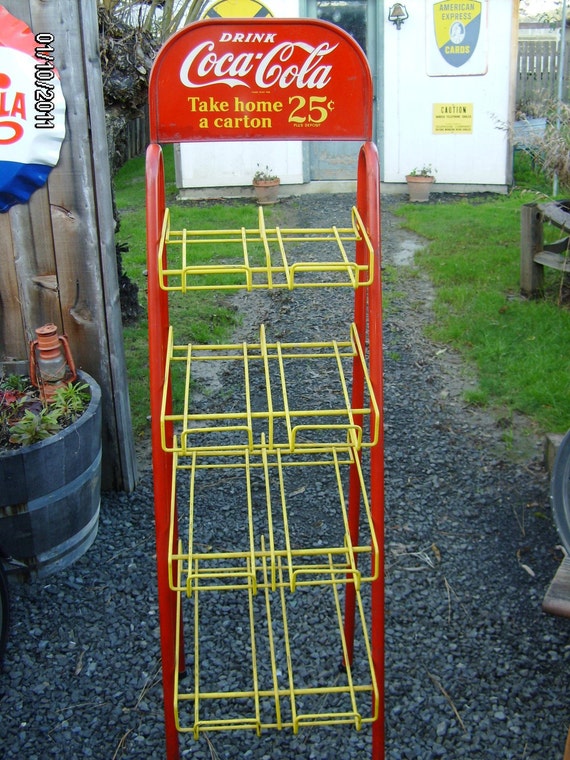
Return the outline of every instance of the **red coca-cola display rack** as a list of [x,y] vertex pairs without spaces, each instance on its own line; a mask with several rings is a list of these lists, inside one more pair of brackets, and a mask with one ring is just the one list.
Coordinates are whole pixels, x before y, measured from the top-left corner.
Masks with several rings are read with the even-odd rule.
[[[149,87],[150,139],[146,163],[149,343],[156,544],[167,759],[178,759],[180,735],[219,731],[305,730],[309,726],[347,725],[372,732],[372,760],[384,757],[384,654],[382,342],[379,169],[377,151],[372,139],[372,81],[366,58],[357,43],[340,28],[322,21],[303,19],[225,19],[196,22],[173,36],[156,56]],[[357,168],[357,191],[350,224],[301,229],[272,226],[271,215],[260,207],[257,227],[231,230],[174,229],[166,203],[161,143],[249,140],[348,140],[361,142]],[[333,298],[338,287],[353,291],[353,315],[344,335],[326,335],[326,324],[316,340],[289,340],[285,323],[278,340],[260,323],[255,342],[206,345],[179,343],[168,318],[171,293],[192,295],[201,290],[287,291],[313,288],[320,298]],[[292,526],[304,518],[294,480],[300,468],[310,468],[334,503],[339,539],[324,546]],[[208,495],[229,477],[234,481],[232,510],[243,517],[243,531],[236,531],[235,546],[203,545],[199,524],[208,506]],[[243,386],[224,409],[222,397],[207,411],[193,403],[193,373],[209,361],[239,371]],[[328,683],[321,668],[314,667],[314,683],[307,680],[313,660],[318,663],[319,627],[332,621],[337,631],[338,651],[327,651],[342,667]],[[214,614],[221,598],[242,614],[229,628],[237,640],[223,636],[213,642],[202,623]],[[335,395],[328,392],[309,401],[295,394],[302,372],[334,378]],[[208,648],[228,646],[228,661],[239,650],[241,664],[218,678],[208,670]],[[223,254],[205,263],[192,254],[199,246],[214,244]],[[324,598],[330,601],[331,616],[320,612]],[[315,253],[322,244],[327,249],[324,258]],[[311,619],[318,597],[319,615]]]

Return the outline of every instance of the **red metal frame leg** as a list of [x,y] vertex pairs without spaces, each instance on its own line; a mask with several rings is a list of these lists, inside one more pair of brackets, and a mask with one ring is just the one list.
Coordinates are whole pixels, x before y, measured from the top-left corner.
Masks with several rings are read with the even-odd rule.
[[371,595],[371,641],[373,665],[378,687],[378,701],[373,704],[373,710],[378,712],[378,718],[372,725],[372,760],[383,760],[385,756],[385,620],[384,612],[385,606],[384,567],[384,473],[383,440],[371,456],[371,475],[370,480],[373,522],[380,553],[380,573],[377,579],[372,582]]
[[[147,259],[149,291],[149,361],[151,428],[154,488],[154,499],[159,612],[165,724],[166,760],[179,760],[179,745],[174,709],[176,618],[176,593],[170,589],[168,573],[168,560],[170,545],[170,504],[172,480],[172,455],[162,449],[161,436],[161,402],[164,384],[166,344],[169,320],[167,294],[159,288],[158,265],[158,256],[162,222],[165,210],[164,175],[161,147],[152,143],[147,150],[146,176],[147,180]],[[150,314],[151,305],[156,308]],[[167,435],[172,434],[172,430],[167,430]]]
[[[371,449],[370,464],[370,496],[372,520],[380,554],[379,561],[380,570],[377,580],[372,582],[371,595],[371,643],[374,669],[378,688],[378,700],[374,699],[373,709],[379,716],[372,726],[372,760],[382,760],[385,756],[385,672],[384,651],[385,647],[384,622],[385,591],[384,584],[384,449],[383,420],[379,420],[379,439],[377,445]],[[379,170],[377,149],[373,143],[367,142],[362,147],[359,155],[358,168],[357,203],[376,254],[374,282],[369,291],[368,309],[369,371],[379,409],[383,409],[382,311]],[[373,415],[371,421],[373,427],[376,421]]]
[[179,739],[176,726],[174,709],[175,657],[176,618],[176,593],[169,588],[168,569],[167,563],[159,559],[168,543],[168,532],[166,537],[159,535],[159,528],[157,523],[157,564],[160,629],[164,707],[166,754],[167,760],[179,760]]

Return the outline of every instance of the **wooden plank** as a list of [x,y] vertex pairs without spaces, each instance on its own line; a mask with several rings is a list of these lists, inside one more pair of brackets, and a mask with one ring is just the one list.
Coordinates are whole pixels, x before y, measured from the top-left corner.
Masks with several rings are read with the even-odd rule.
[[543,601],[542,607],[545,612],[553,615],[565,617],[570,617],[570,557],[565,557],[550,584]]
[[550,243],[544,246],[545,251],[564,254],[570,250],[570,237],[566,237]]
[[12,231],[14,259],[19,291],[19,306],[21,310],[26,342],[20,351],[19,358],[25,359],[27,355],[27,343],[35,337],[35,329],[44,324],[53,322],[62,330],[62,318],[58,290],[40,288],[34,278],[56,275],[56,265],[48,194],[45,186],[34,193],[27,204],[20,204],[12,207],[9,212]]
[[538,204],[538,208],[545,219],[544,220],[553,224],[553,225],[562,229],[570,230],[570,212],[555,201],[550,203],[542,204]]
[[547,433],[545,437],[544,456],[544,465],[549,476],[552,477],[553,470],[556,457],[559,448],[562,442],[564,435],[555,433]]
[[527,94],[528,86],[527,86],[528,70],[527,41],[522,41],[519,45],[518,68],[518,73],[517,98],[518,102],[527,102]]
[[[95,3],[81,3],[80,29],[83,36],[83,48],[85,63],[87,96],[92,110],[90,121],[92,140],[92,152],[94,192],[98,200],[95,208],[97,225],[99,232],[99,256],[103,289],[105,320],[107,330],[106,341],[110,366],[110,390],[114,420],[114,428],[117,432],[116,447],[116,466],[123,490],[133,491],[137,480],[137,469],[128,392],[120,300],[111,191],[111,180],[104,114],[104,103],[98,39],[98,25]],[[101,117],[93,119],[93,110]]]
[[520,287],[523,294],[533,297],[539,294],[543,290],[544,278],[543,267],[534,261],[535,255],[543,250],[543,231],[542,216],[536,203],[524,204],[521,210],[521,241],[520,264]]
[[25,343],[25,336],[19,300],[19,291],[14,259],[12,234],[9,213],[0,214],[0,275],[1,279],[0,296],[0,361],[10,361],[17,360]]
[[548,251],[542,251],[534,256],[534,262],[562,272],[570,272],[570,259],[566,256],[556,253]]

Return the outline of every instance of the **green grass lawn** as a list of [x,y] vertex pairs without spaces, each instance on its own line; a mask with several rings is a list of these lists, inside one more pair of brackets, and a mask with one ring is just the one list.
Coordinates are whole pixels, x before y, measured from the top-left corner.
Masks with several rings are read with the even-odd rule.
[[428,332],[433,340],[454,346],[476,369],[479,387],[467,394],[467,401],[481,405],[498,405],[527,415],[535,420],[543,431],[563,432],[570,428],[570,310],[557,302],[562,276],[553,270],[547,270],[544,298],[529,300],[520,295],[519,279],[520,257],[520,210],[522,205],[541,197],[527,189],[519,189],[506,196],[494,196],[485,202],[462,199],[452,203],[406,204],[398,210],[404,225],[430,240],[429,245],[416,255],[416,264],[429,275],[435,287],[435,319]]

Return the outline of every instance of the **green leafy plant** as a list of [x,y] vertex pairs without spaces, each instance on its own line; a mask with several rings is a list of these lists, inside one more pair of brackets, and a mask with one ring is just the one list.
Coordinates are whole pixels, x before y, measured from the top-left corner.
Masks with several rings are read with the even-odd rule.
[[48,403],[43,402],[40,397],[39,390],[30,384],[29,378],[12,374],[0,378],[0,451],[30,445],[50,437],[79,418],[89,403],[90,397],[89,386],[84,383],[71,383],[57,390],[52,401]]
[[0,380],[0,448],[10,446],[13,426],[19,422],[25,415],[27,410],[33,415],[39,415],[43,408],[38,394],[34,394],[34,390],[23,377],[16,375],[8,375]]
[[508,124],[499,123],[498,128],[506,132],[518,152],[526,154],[532,163],[532,170],[543,174],[550,184],[550,192],[555,176],[561,189],[566,192],[570,187],[570,106],[560,101],[553,100],[540,103],[524,103],[524,110],[517,110],[516,122]]
[[59,420],[69,420],[69,422],[73,422],[81,416],[90,399],[90,395],[89,386],[85,383],[70,383],[65,386],[57,389],[53,400],[50,405]]
[[11,443],[21,446],[25,446],[33,444],[50,437],[61,429],[61,425],[58,419],[58,413],[45,407],[36,414],[29,409],[25,409],[23,417],[12,426],[9,439]]
[[437,172],[430,163],[419,168],[415,168],[408,173],[408,176],[434,177]]
[[258,163],[258,169],[254,175],[252,181],[255,185],[256,182],[268,182],[278,180],[279,178],[267,164],[263,170]]
[[25,392],[28,386],[24,377],[20,375],[16,374],[11,374],[6,377],[2,383],[2,389],[10,390],[18,392]]

